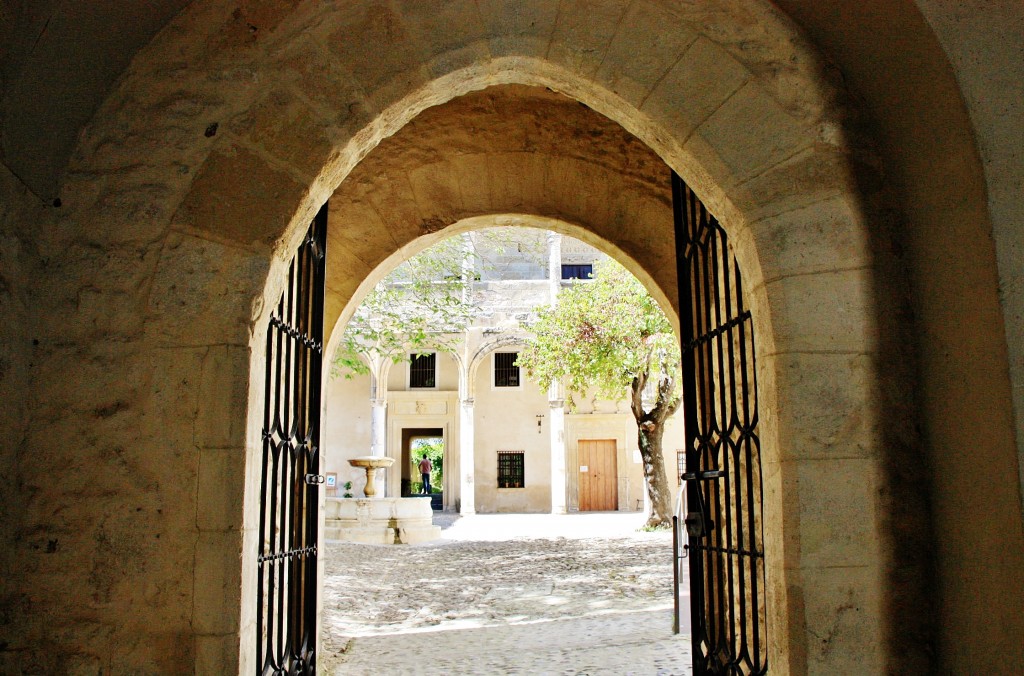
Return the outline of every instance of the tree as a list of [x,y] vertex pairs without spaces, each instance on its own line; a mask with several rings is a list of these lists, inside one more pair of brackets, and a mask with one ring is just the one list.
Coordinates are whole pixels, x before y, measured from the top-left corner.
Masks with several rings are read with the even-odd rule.
[[473,253],[463,238],[456,237],[444,240],[404,262],[375,286],[363,301],[348,323],[332,360],[332,375],[341,374],[348,378],[369,372],[368,362],[375,363],[384,358],[400,361],[409,354],[429,350],[450,351],[452,336],[466,327],[475,312],[468,296],[472,274]]
[[494,267],[491,256],[500,257],[510,248],[525,258],[540,259],[544,253],[535,238],[525,237],[521,228],[496,227],[445,239],[403,262],[372,289],[348,322],[332,361],[332,376],[343,375],[348,378],[368,373],[370,368],[388,357],[396,362],[408,359],[409,355],[434,350],[441,352],[455,352],[461,335],[480,310],[473,300],[473,282],[479,279],[479,272]]
[[575,284],[562,290],[555,305],[540,311],[538,321],[529,327],[532,338],[520,353],[518,363],[537,384],[544,389],[554,382],[565,384],[572,408],[574,396],[590,393],[606,399],[617,400],[628,393],[632,412],[638,427],[638,443],[652,507],[647,526],[666,526],[671,523],[671,501],[662,452],[662,443],[665,421],[678,409],[680,397],[677,387],[679,348],[669,320],[637,279],[613,260],[596,263],[592,280]]

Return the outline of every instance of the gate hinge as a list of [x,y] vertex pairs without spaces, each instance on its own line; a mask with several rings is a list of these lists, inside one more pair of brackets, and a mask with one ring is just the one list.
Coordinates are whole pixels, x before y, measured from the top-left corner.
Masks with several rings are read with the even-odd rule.
[[315,485],[324,484],[326,479],[324,475],[316,474],[305,474],[305,483],[308,485]]

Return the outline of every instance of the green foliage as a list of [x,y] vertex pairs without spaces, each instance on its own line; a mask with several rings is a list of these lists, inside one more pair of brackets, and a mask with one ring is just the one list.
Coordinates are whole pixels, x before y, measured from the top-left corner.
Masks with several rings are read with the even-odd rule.
[[457,237],[444,240],[400,265],[370,292],[347,325],[340,344],[332,359],[332,374],[350,377],[369,372],[368,355],[403,360],[409,354],[432,350],[447,351],[454,334],[464,329],[474,315],[474,309],[468,298],[473,251],[464,245],[463,239]]
[[[539,321],[529,327],[533,338],[519,354],[518,363],[533,381],[544,389],[552,382],[563,382],[571,395],[592,392],[605,399],[616,400],[624,396],[637,380],[641,388],[652,379],[662,382],[669,379],[673,383],[678,364],[678,346],[668,319],[640,282],[619,264],[610,259],[596,263],[592,281],[578,282],[562,290],[555,306],[539,311]],[[672,404],[679,399],[673,384],[668,389]]]
[[478,313],[471,294],[473,282],[479,279],[479,271],[488,269],[492,264],[488,257],[491,252],[500,257],[508,248],[529,256],[537,256],[539,250],[521,235],[517,238],[510,228],[493,228],[467,236],[456,236],[441,241],[399,265],[368,294],[347,325],[332,361],[331,375],[350,377],[370,372],[369,364],[380,358],[390,358],[396,362],[407,360],[409,355],[432,351],[453,352],[461,333]]

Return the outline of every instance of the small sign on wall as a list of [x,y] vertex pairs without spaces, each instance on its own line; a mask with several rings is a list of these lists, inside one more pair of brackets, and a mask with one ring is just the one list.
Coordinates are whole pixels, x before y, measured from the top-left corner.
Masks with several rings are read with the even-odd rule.
[[337,473],[326,473],[326,488],[335,488],[337,485]]
[[589,471],[589,467],[586,465],[581,465],[580,467],[580,471],[581,473],[585,473]]

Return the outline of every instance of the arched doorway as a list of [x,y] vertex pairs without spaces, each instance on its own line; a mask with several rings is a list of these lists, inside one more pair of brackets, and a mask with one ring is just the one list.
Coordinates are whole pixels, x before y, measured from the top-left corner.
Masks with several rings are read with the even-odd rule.
[[[349,200],[355,213],[358,213],[367,217],[365,220],[378,224],[373,230],[374,234],[369,237],[385,238],[378,240],[384,248],[379,250],[387,252],[389,246],[394,246],[389,243],[387,238],[394,237],[395,230],[390,230],[379,221],[379,215],[374,216],[372,208],[368,208],[368,202],[376,199],[398,205],[411,203],[408,199],[403,199],[401,194],[396,195],[392,194],[393,190],[382,189],[379,196],[369,197],[371,193],[367,191],[372,186],[372,182],[361,182],[357,180],[360,170],[365,169],[370,175],[385,176],[389,174],[386,169],[382,170],[380,166],[375,165],[375,159],[378,155],[375,153],[368,157],[356,170],[352,177],[353,181],[351,190],[354,190],[357,196]],[[664,246],[665,243],[651,240],[631,240],[628,236],[624,238],[621,229],[621,223],[619,223],[620,232],[614,237],[610,238],[614,241],[624,242],[630,247],[631,253],[635,256],[642,258],[646,258],[652,255],[649,251],[645,252],[642,246]],[[523,207],[522,201],[525,196],[540,196],[546,199],[550,199],[552,195],[551,191],[545,192],[526,191],[519,188],[518,192],[513,190],[498,192],[494,196],[502,206],[503,209],[507,208],[501,200],[519,200],[521,209]],[[613,219],[623,213],[628,214],[633,214],[634,218],[638,213],[654,221],[658,218],[658,209],[654,208],[642,208],[638,209],[625,209],[616,213],[611,213],[605,212],[604,217]],[[345,241],[356,245],[356,250],[361,253],[353,254],[349,252],[350,257],[346,260],[364,260],[366,252],[369,251],[368,246],[371,246],[368,239],[362,238],[355,242],[351,241],[353,236],[350,232],[346,237]],[[456,172],[431,172],[431,180],[442,183],[450,178]],[[587,211],[581,206],[574,206],[570,203],[565,204],[558,206],[556,202],[555,207],[561,209],[577,214]],[[666,272],[665,268],[656,265],[649,269],[652,273],[662,275],[662,280],[671,276],[671,272]],[[542,203],[539,207],[530,207],[524,210],[531,210],[535,209],[543,211],[552,209],[551,203],[545,204]],[[582,168],[576,170],[581,175],[587,175],[587,163],[582,163],[576,160],[577,164]],[[655,287],[664,287],[673,288],[673,280],[669,279],[665,282],[659,283],[655,282]],[[388,141],[386,141],[379,146],[377,150],[384,154],[388,148]],[[465,215],[457,210],[453,209],[453,212],[447,218],[452,219]],[[566,191],[572,200],[579,199],[580,195],[579,191],[573,192]],[[459,194],[464,203],[467,194],[463,191],[454,190],[451,194]],[[670,217],[669,211],[663,211],[661,218],[666,222]],[[397,218],[394,222],[399,224],[408,222],[408,219]],[[400,135],[395,135],[395,143],[401,143]],[[410,230],[410,234],[416,234],[422,230]],[[346,190],[346,184],[342,184],[342,195]],[[492,197],[492,193],[489,190],[487,194],[488,199]],[[344,213],[345,207],[337,207]],[[766,290],[762,288],[757,290],[762,293]],[[533,154],[540,155],[543,154],[539,151]],[[336,199],[333,204],[340,204]],[[491,208],[484,206],[483,210]],[[416,227],[414,222],[411,227]],[[464,190],[465,186],[459,186]],[[575,172],[570,172],[570,174],[575,174]],[[662,189],[665,190],[664,183]],[[429,222],[429,218],[424,220]],[[668,258],[672,258],[671,253]],[[781,523],[777,525],[781,528]],[[741,230],[741,239],[743,234]],[[590,172],[592,176],[594,172]],[[444,223],[443,219],[440,223]]]
[[[597,70],[585,45],[596,29],[560,31],[555,52],[538,54],[527,21],[510,41],[496,40],[496,55],[474,52],[471,28],[464,43],[447,38],[417,52],[394,51],[390,64],[364,64],[343,40],[322,44],[325,35],[374,35],[359,29],[364,18],[375,27],[375,12],[304,9],[284,19],[260,56],[277,65],[267,87],[280,86],[274,96],[231,91],[232,105],[250,112],[217,141],[193,149],[197,169],[165,199],[181,238],[156,264],[157,284],[168,289],[195,257],[218,258],[259,301],[253,310],[244,302],[210,321],[253,351],[232,351],[227,359],[230,383],[244,391],[263,358],[259,347],[270,306],[280,294],[283,262],[300,236],[299,229],[372,146],[429,107],[486,85],[509,82],[552,87],[623,125],[700,190],[734,236],[763,339],[762,382],[775,414],[764,421],[766,446],[778,454],[767,459],[766,493],[777,517],[766,560],[781,573],[769,607],[780,628],[777,665],[801,671],[812,658],[821,669],[841,669],[837,656],[854,654],[863,665],[865,647],[847,650],[835,646],[871,646],[868,662],[881,665],[889,625],[876,590],[887,583],[887,532],[875,514],[874,488],[886,481],[876,468],[876,453],[888,453],[872,435],[879,405],[872,395],[879,377],[871,358],[876,321],[868,248],[856,190],[848,183],[841,143],[819,143],[819,131],[831,129],[830,107],[790,108],[777,97],[773,81],[694,29],[699,23],[642,2],[645,21],[657,17],[691,38],[653,47],[660,79],[641,72],[626,42]],[[195,600],[207,646],[223,646],[243,636],[239,657],[248,671],[248,638],[253,631],[251,576],[253,473],[225,460],[246,481],[233,492],[228,522],[242,527],[238,533],[203,532],[201,561],[214,561],[227,590]],[[541,213],[560,208],[588,228],[601,221],[672,301],[672,260],[658,245],[668,230],[640,220],[624,222],[615,210],[595,215],[586,208],[587,192],[575,189],[573,203],[549,204]],[[355,238],[341,255],[351,273],[337,279],[327,308],[337,313],[378,258],[400,249],[418,233],[384,230],[389,242]],[[817,650],[810,628],[823,628],[848,598],[863,610],[830,634],[835,639],[827,653]],[[225,445],[254,447],[256,432],[235,426],[201,447],[211,462]],[[591,178],[607,197],[608,180],[572,157],[565,157],[566,176]],[[828,505],[849,505],[841,543],[829,540]],[[350,98],[349,73],[358,72],[369,110],[327,97]],[[760,30],[803,47],[785,22],[768,16]],[[442,227],[451,217],[415,202],[418,222]],[[840,321],[824,328],[815,321],[820,308],[840,298]],[[841,600],[832,593],[826,569],[849,568]],[[308,77],[311,69],[330,84],[296,93],[294,83]],[[818,396],[833,380],[843,385],[825,412]],[[163,50],[175,50],[174,36],[147,54],[155,71]],[[814,77],[801,70],[812,98],[827,100]],[[242,540],[242,566],[217,555],[236,546]],[[539,193],[536,185],[505,192],[510,201]],[[854,408],[862,422],[847,428],[836,421]],[[559,175],[557,164],[519,175]],[[160,79],[142,63],[134,79]],[[409,23],[422,27],[427,18],[410,9]],[[172,323],[172,340],[185,340],[187,331]],[[855,454],[830,456],[828,450],[842,446]],[[823,444],[820,420],[833,421]],[[823,213],[830,224],[828,237],[819,231]],[[258,395],[251,395],[249,411],[260,410]],[[812,175],[814,188],[792,177]],[[237,422],[242,417],[236,407],[225,418]],[[830,487],[833,493],[807,490],[810,485]],[[348,110],[343,120],[326,111]],[[326,128],[308,121],[332,119]],[[701,96],[679,97],[688,88]]]
[[[415,236],[423,231],[414,222],[405,218],[381,220],[380,214],[375,214],[373,209],[368,207],[368,203],[371,199],[369,190],[374,187],[373,183],[360,183],[354,180],[352,184],[342,183],[342,193],[344,193],[348,184],[355,190],[362,190],[365,200],[355,199],[349,201],[353,209],[361,211],[364,223],[377,225],[362,231],[370,236],[357,235],[358,230],[348,230],[343,236],[347,252],[343,251],[342,255],[348,254],[345,268],[351,271],[361,261],[373,260],[374,237],[384,248],[377,250],[384,254],[393,246],[392,242],[399,233],[391,224],[396,224],[400,227],[411,227],[405,236]],[[638,233],[631,237],[628,229],[622,229],[622,221],[616,222],[624,213],[628,217],[649,219],[645,227],[651,227],[650,223],[658,218],[659,210],[655,201],[654,203],[648,203],[646,207],[627,209],[617,212],[605,213],[607,227],[620,228],[618,233],[609,239],[623,243],[624,247],[628,247],[632,258],[645,258],[653,254],[650,248],[656,249],[666,243],[654,238],[645,238]],[[773,291],[782,295],[778,298],[786,303],[800,299],[800,303],[807,302],[814,304],[820,302],[815,296],[823,291],[817,288],[818,278],[812,283],[805,279],[784,277],[769,285],[755,286],[750,304],[755,307],[758,303],[758,294],[768,294]],[[841,270],[835,272],[814,274],[826,274],[832,282],[838,283],[845,290],[827,292],[828,296],[836,293],[847,302],[858,303],[864,298],[858,289],[859,283],[858,279],[859,273]],[[392,205],[415,204],[417,208],[413,208],[414,219],[419,219],[421,223],[427,223],[432,228],[436,228],[463,216],[478,213],[481,207],[477,206],[474,210],[467,213],[452,209],[451,213],[433,217],[442,219],[440,221],[423,218],[421,213],[417,213],[422,205],[418,198],[411,202],[398,199],[387,199],[386,192],[379,197]],[[542,196],[549,200],[556,192],[551,190],[540,191],[531,190],[528,186],[517,194],[514,188],[515,182],[511,180],[503,185],[514,187],[511,190],[502,190],[494,191],[487,189],[487,197],[499,200],[520,201],[531,195]],[[645,263],[639,266],[651,276],[660,276],[657,282],[657,287],[671,289],[674,285],[671,279],[665,279],[671,277],[672,265],[647,267]],[[772,547],[780,546],[783,538],[778,535],[784,528],[784,521],[772,521],[768,526],[774,527],[776,536],[767,536],[766,566],[772,569]],[[862,525],[870,522],[865,516],[854,516],[849,516],[858,526],[849,532],[858,534],[857,538],[863,538],[863,546],[870,550],[872,539]],[[841,335],[838,331],[830,331],[818,337],[833,347],[836,338],[850,339],[856,337],[856,332]],[[858,462],[850,463],[847,458],[842,460],[834,470],[842,475],[858,471],[851,467]],[[779,613],[780,634],[784,636],[787,628],[786,622],[791,622],[793,618],[783,614],[780,607],[773,612]],[[354,170],[355,175],[364,167],[369,171],[376,157],[385,155],[374,153],[369,156]],[[568,208],[575,219],[579,219],[586,210],[580,205],[563,204],[560,208]],[[439,172],[431,171],[428,179],[435,182],[443,182],[445,176],[456,174],[456,172]],[[783,662],[800,654],[791,650],[787,652],[781,651],[777,658],[777,662]],[[769,611],[777,603],[783,600],[783,595],[775,594],[767,597]],[[570,193],[566,191],[572,201],[582,200],[586,193]],[[782,480],[783,473],[768,474],[768,482]],[[840,549],[828,554],[835,560],[841,560],[844,555]],[[834,487],[836,483],[833,479],[825,478],[821,484],[826,488]],[[466,197],[465,189],[468,186],[464,183],[459,186],[460,190],[459,195],[464,204]],[[820,463],[813,463],[807,466],[807,471],[817,471],[821,467]],[[585,169],[576,169],[567,173],[567,177],[585,173]],[[425,192],[432,193],[441,192],[440,186],[434,185]],[[544,175],[542,170],[534,173],[528,170],[522,174],[529,176]],[[377,151],[387,150],[388,144],[386,140],[378,146]],[[820,585],[827,586],[831,584],[826,576],[819,580]],[[744,234],[742,229],[736,241],[743,243]],[[586,220],[596,225],[593,215],[587,215]],[[737,255],[742,259],[744,252],[742,248],[738,246]],[[495,168],[491,165],[488,169],[490,176],[494,176]],[[415,195],[417,187],[415,183],[411,183],[411,191]],[[762,380],[772,381],[770,371]],[[447,207],[442,203],[437,206],[443,212]],[[528,207],[523,211],[535,211],[535,207]],[[377,176],[388,176],[388,172],[381,172]],[[580,163],[578,159],[574,161],[586,168],[586,163]],[[663,211],[664,218],[668,219],[668,211]],[[464,171],[473,171],[470,164]],[[847,503],[850,507],[855,507],[857,503]],[[772,495],[770,485],[766,494]],[[756,267],[752,276],[757,279]],[[802,334],[799,339],[806,339],[806,334]],[[332,246],[332,252],[337,251],[337,247]],[[503,211],[509,207],[502,204]],[[398,133],[393,138],[400,140]],[[779,464],[780,469],[787,465]],[[858,593],[851,589],[850,594]],[[491,208],[484,206],[483,211]],[[757,259],[751,259],[751,265]],[[339,204],[336,199],[332,204]],[[851,465],[849,470],[844,465]],[[769,427],[769,438],[772,431]],[[747,256],[751,252],[747,248]],[[671,253],[667,258],[671,261]],[[642,203],[643,197],[638,200]],[[498,170],[497,175],[502,175]],[[453,204],[458,205],[457,200]]]

